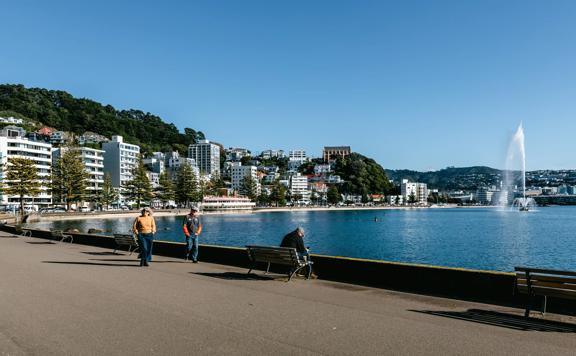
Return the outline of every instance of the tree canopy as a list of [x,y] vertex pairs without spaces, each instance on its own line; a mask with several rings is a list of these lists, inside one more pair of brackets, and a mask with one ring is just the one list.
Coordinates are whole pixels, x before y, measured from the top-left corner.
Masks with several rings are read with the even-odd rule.
[[36,88],[26,88],[22,85],[0,85],[0,111],[15,113],[17,117],[25,117],[47,126],[56,128],[63,131],[69,131],[79,135],[87,131],[92,131],[105,136],[122,135],[126,141],[141,146],[144,152],[159,151],[168,148],[185,153],[189,144],[205,138],[203,133],[190,128],[185,128],[181,134],[175,125],[166,123],[159,117],[148,112],[133,109],[123,110],[118,110],[110,105],[103,105],[97,102],[83,98],[76,98],[64,91],[59,91]]

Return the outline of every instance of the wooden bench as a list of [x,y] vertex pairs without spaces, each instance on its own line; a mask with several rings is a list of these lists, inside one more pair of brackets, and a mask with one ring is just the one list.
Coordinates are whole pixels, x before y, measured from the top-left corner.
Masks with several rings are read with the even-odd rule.
[[116,245],[116,247],[113,253],[117,253],[115,252],[122,246],[128,246],[128,252],[131,254],[139,249],[139,245],[137,239],[131,234],[114,234],[114,238]]
[[15,225],[15,233],[21,236],[28,237],[32,237],[32,231],[29,229],[23,228],[23,227],[19,225]]
[[526,307],[525,317],[529,317],[530,310],[535,296],[543,296],[544,300],[542,314],[546,312],[547,297],[567,299],[576,299],[576,272],[570,271],[553,270],[521,267],[515,267],[516,277],[516,287],[519,293],[527,294],[530,297]]
[[303,268],[308,267],[307,279],[309,279],[312,271],[311,266],[314,262],[302,258],[297,252],[295,248],[262,246],[255,246],[249,245],[246,246],[249,259],[252,263],[252,266],[248,272],[249,273],[255,268],[257,263],[262,262],[267,263],[266,273],[268,273],[271,264],[285,265],[290,267],[288,274],[288,281],[290,281],[294,274]]
[[53,238],[61,242],[63,242],[67,239],[69,239],[70,241],[68,242],[73,243],[73,236],[68,234],[63,234],[65,233],[61,230],[52,230],[51,233],[52,238]]

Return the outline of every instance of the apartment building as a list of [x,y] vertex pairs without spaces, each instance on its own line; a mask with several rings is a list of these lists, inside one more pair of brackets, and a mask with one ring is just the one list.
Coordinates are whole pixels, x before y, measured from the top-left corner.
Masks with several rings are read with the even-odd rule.
[[403,179],[401,185],[401,194],[405,202],[410,202],[410,197],[413,196],[416,200],[415,202],[422,205],[426,205],[428,196],[427,184],[423,183],[418,183],[410,182],[406,179]]
[[194,159],[201,173],[207,175],[220,175],[220,145],[219,145],[208,140],[200,140],[198,143],[190,145],[188,149],[188,157]]
[[[41,188],[40,194],[34,197],[25,197],[26,205],[36,208],[46,207],[52,203],[52,195],[49,188],[52,159],[52,147],[49,143],[34,141],[25,137],[26,131],[20,127],[10,126],[6,126],[0,133],[0,181],[5,180],[5,170],[7,165],[11,158],[26,158],[33,161],[37,170],[38,175],[43,178]],[[3,205],[19,205],[19,197],[3,194],[0,190],[0,203]]]
[[253,166],[242,166],[240,162],[234,162],[231,167],[231,188],[236,191],[240,192],[242,185],[243,180],[248,176],[252,177],[257,183],[257,193],[260,194],[261,190],[260,184],[258,180],[257,171],[257,167]]
[[125,143],[122,136],[113,136],[111,141],[103,143],[102,147],[104,151],[104,174],[110,174],[112,183],[115,188],[120,188],[122,187],[133,178],[133,171],[137,166],[138,159],[140,152],[140,147],[136,145]]
[[52,163],[55,164],[60,157],[69,149],[78,150],[80,158],[84,165],[85,170],[88,174],[86,192],[86,196],[92,196],[102,191],[104,180],[104,150],[95,149],[86,147],[74,147],[70,148],[62,147],[53,150],[53,154]]

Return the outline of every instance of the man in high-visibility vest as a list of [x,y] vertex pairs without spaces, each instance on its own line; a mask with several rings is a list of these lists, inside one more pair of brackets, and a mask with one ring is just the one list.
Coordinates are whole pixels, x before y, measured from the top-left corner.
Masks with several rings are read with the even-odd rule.
[[198,215],[198,207],[192,206],[189,214],[185,216],[183,223],[183,231],[186,237],[187,249],[185,259],[187,260],[191,259],[193,263],[198,263],[198,237],[202,231],[202,224],[200,219]]

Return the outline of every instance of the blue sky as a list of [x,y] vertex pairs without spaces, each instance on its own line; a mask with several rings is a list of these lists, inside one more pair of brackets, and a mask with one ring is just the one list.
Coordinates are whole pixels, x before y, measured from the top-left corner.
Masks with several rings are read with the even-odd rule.
[[121,109],[134,108],[153,113],[181,128],[188,127],[203,131],[208,138],[228,146],[246,147],[256,151],[267,149],[306,149],[311,156],[320,156],[323,145],[351,145],[353,150],[373,158],[386,168],[439,169],[449,166],[486,165],[502,169],[509,140],[521,120],[525,126],[528,169],[576,168],[576,65],[576,2],[568,0],[388,1],[250,1],[49,1],[2,2],[2,29],[0,33],[0,83],[20,83],[27,86],[66,90],[78,97],[86,97]]

